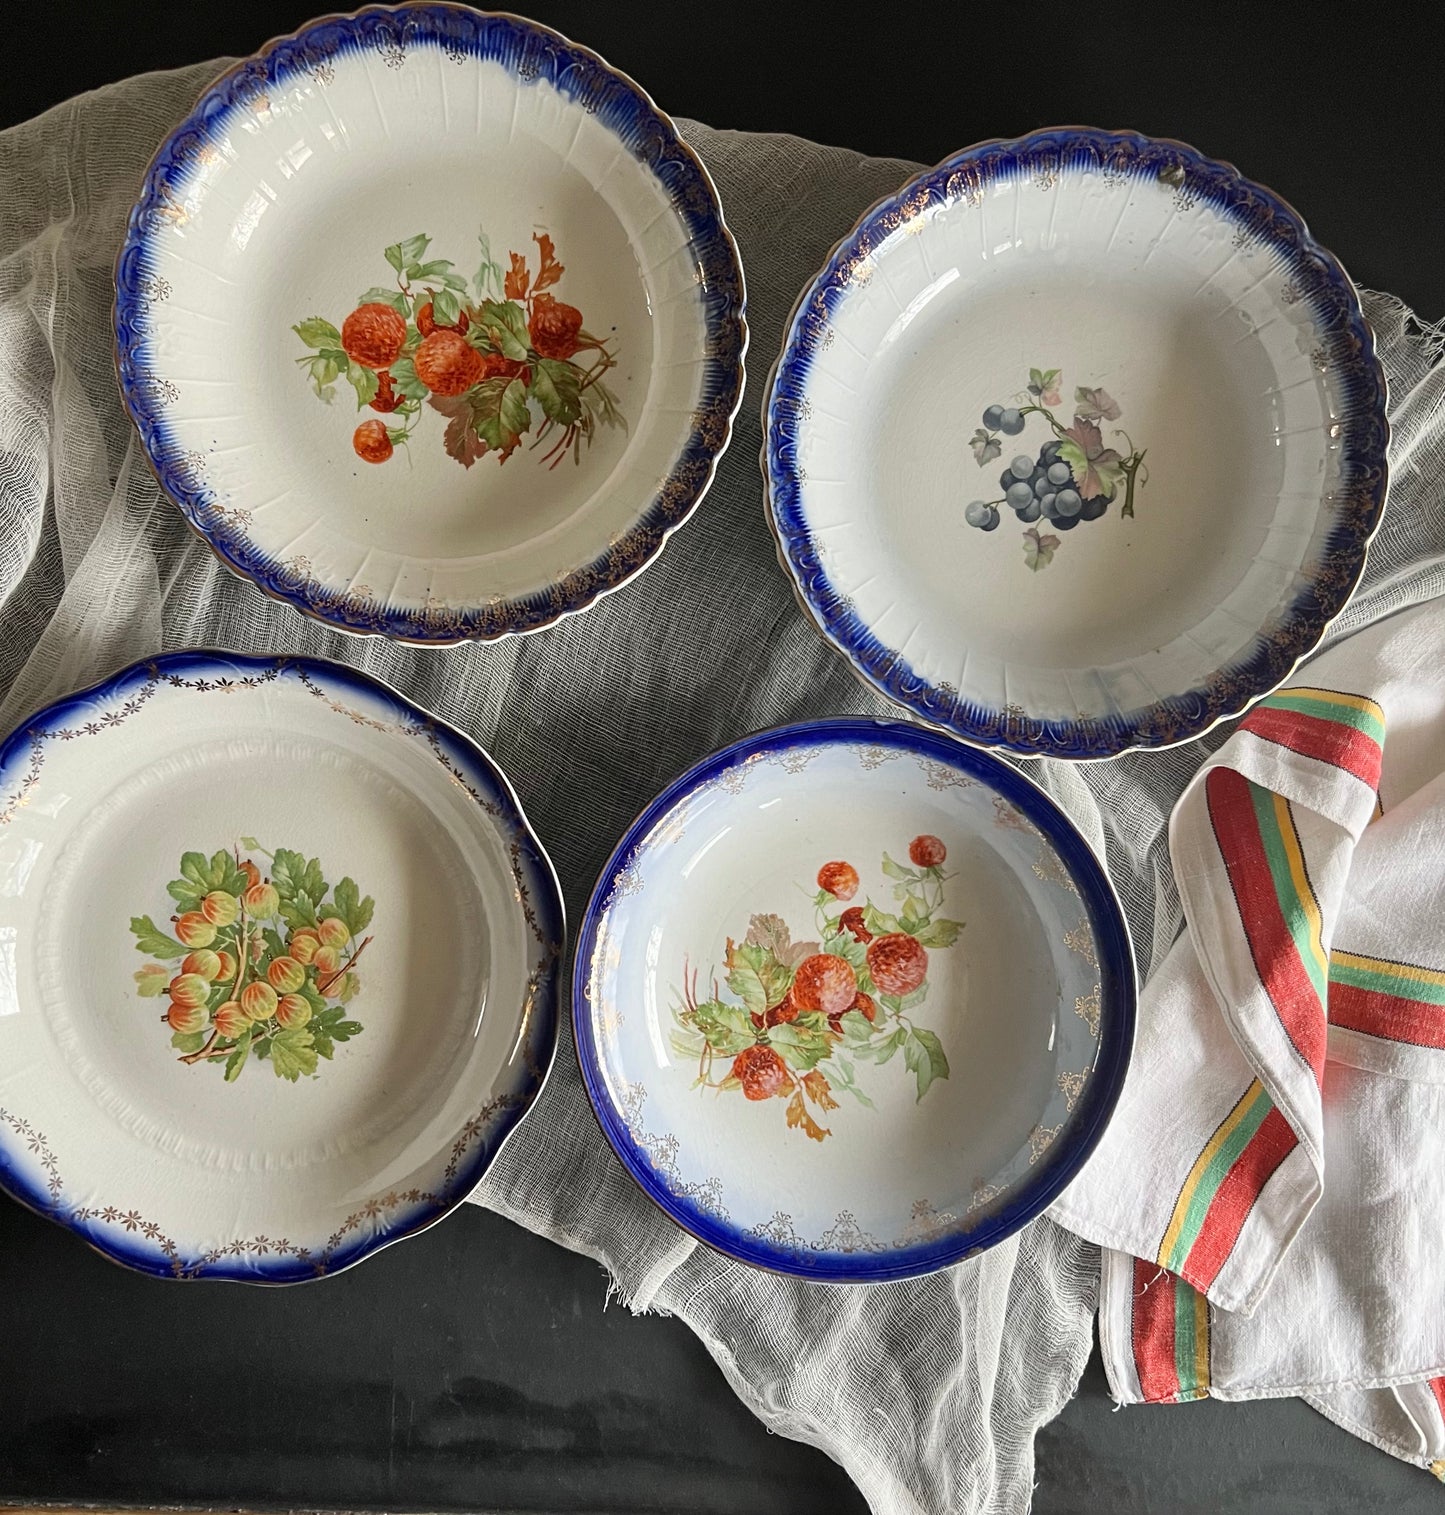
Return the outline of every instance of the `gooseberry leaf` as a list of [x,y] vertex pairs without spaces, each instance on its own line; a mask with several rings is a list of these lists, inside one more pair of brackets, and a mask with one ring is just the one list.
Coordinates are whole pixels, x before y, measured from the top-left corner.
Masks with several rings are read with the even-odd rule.
[[161,964],[151,963],[134,972],[134,977],[140,997],[157,997],[164,991],[173,975],[172,970]]
[[135,937],[137,950],[148,955],[165,959],[174,959],[184,957],[188,949],[178,941],[159,929],[148,915],[131,917],[130,928]]
[[357,884],[349,877],[343,877],[334,890],[334,907],[324,907],[319,913],[323,918],[330,914],[342,920],[354,936],[359,936],[371,922],[374,909],[374,900],[369,896],[362,900]]
[[271,1060],[276,1075],[294,1083],[304,1074],[314,1074],[317,1066],[317,1055],[309,1029],[304,1027],[278,1029],[270,1038]]
[[188,879],[177,879],[167,884],[167,892],[185,910],[195,909],[199,904],[201,893]]
[[174,1032],[171,1038],[171,1046],[184,1055],[199,1051],[206,1041],[206,1033],[201,1031],[190,1033]]
[[224,1080],[230,1082],[236,1079],[248,1058],[252,1039],[252,1031],[248,1028],[237,1041],[227,1057],[225,1065]]
[[978,466],[982,467],[1001,455],[1002,447],[998,437],[982,428],[978,428],[969,443]]

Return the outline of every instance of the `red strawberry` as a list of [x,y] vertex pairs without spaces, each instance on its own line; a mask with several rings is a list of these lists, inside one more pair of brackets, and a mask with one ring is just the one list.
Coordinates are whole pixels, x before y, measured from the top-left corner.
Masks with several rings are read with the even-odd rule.
[[[857,1011],[865,1016],[870,1023],[876,1020],[877,1006],[874,1000],[860,990],[849,1009]],[[828,1022],[828,1029],[836,1037],[842,1037],[844,1033],[840,1023],[842,1015],[830,1015]]]
[[389,371],[383,370],[378,375],[378,389],[369,404],[373,410],[383,413],[392,413],[402,402],[402,396],[396,392]]
[[852,865],[842,861],[834,861],[823,864],[818,873],[817,880],[819,887],[843,901],[851,899],[856,893],[859,883],[859,875]]
[[400,354],[407,335],[406,321],[390,305],[374,302],[362,305],[345,318],[341,332],[342,346],[349,358],[362,366],[375,370],[387,368]]
[[544,292],[533,297],[529,329],[533,347],[540,356],[564,360],[570,358],[578,349],[582,318],[580,311],[555,299],[551,294]]
[[430,336],[435,330],[452,330],[464,335],[470,326],[470,318],[464,309],[460,311],[458,319],[455,323],[439,323],[435,321],[433,303],[429,300],[417,309],[416,318],[418,330],[423,337]]
[[884,993],[901,996],[911,993],[922,984],[927,972],[927,951],[915,937],[900,931],[874,939],[867,947],[867,965],[875,986]]
[[392,456],[394,448],[385,423],[380,420],[368,420],[358,425],[353,438],[353,447],[359,457],[370,463],[383,463]]
[[924,868],[940,866],[946,858],[946,847],[939,837],[927,834],[914,837],[908,848],[910,858],[917,867]]
[[873,935],[866,926],[863,908],[854,906],[842,912],[839,918],[839,926],[850,933],[856,941],[866,944],[873,939]]
[[747,1048],[736,1057],[732,1066],[732,1075],[740,1081],[744,1094],[748,1099],[760,1101],[785,1093],[790,1084],[786,1068],[780,1056],[772,1048],[759,1044]]
[[415,355],[414,362],[418,377],[433,393],[446,397],[462,394],[482,377],[483,365],[482,355],[455,331],[438,329],[423,340]]
[[843,1013],[850,1007],[857,993],[857,978],[852,966],[843,958],[827,954],[813,954],[798,966],[789,996],[798,1009],[821,1012],[830,1015]]
[[764,1022],[765,1027],[794,1021],[799,1013],[799,1007],[794,1001],[791,989],[778,1005],[766,1011]]

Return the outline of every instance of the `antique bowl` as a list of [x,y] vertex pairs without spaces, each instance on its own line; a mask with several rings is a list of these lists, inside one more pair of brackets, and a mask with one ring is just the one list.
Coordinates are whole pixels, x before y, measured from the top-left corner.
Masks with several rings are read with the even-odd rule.
[[158,1276],[284,1283],[331,1274],[436,1221],[464,1199],[541,1090],[555,1049],[557,976],[564,931],[561,899],[551,867],[502,772],[471,742],[363,674],[316,660],[180,651],[137,664],[36,714],[0,747],[0,1188],[120,1263]]
[[831,1282],[876,1282],[934,1271],[995,1243],[1041,1212],[1075,1174],[1101,1134],[1120,1090],[1133,1035],[1136,980],[1121,909],[1089,847],[1059,808],[1025,776],[987,754],[911,724],[843,717],[751,736],[705,760],[671,784],[631,826],[599,878],[584,919],[572,985],[574,1026],[583,1079],[602,1128],[639,1185],[674,1221],[717,1249],[750,1264]]
[[522,18],[419,3],[318,20],[222,75],[160,148],[146,175],[117,264],[115,319],[120,390],[162,486],[225,564],[266,591],[338,628],[434,645],[532,631],[588,606],[639,572],[707,492],[742,392],[746,334],[742,269],[707,170],[643,91],[588,50]]
[[1189,740],[1275,687],[1315,645],[1354,587],[1382,509],[1386,480],[1385,384],[1355,290],[1341,268],[1278,197],[1179,142],[1069,127],[973,147],[920,176],[861,217],[795,307],[765,404],[763,466],[780,553],[807,611],[863,678],[928,722],[974,742],[1023,754],[1092,759]]

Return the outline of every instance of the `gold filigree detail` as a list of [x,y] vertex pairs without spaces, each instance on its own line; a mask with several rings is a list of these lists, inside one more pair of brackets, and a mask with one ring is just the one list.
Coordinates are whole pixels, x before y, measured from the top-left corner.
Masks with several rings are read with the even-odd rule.
[[1098,1039],[1101,1017],[1101,988],[1097,984],[1089,994],[1076,997],[1074,1005],[1075,1013],[1084,1021],[1090,1032],[1091,1036]]
[[996,825],[1003,829],[1012,830],[1026,834],[1037,835],[1036,828],[1027,819],[1020,810],[1004,797],[996,794],[993,801]]
[[1044,883],[1057,885],[1077,895],[1077,887],[1058,856],[1046,843],[1041,849],[1040,854],[1033,864],[1033,871],[1037,878]]
[[1042,1157],[1059,1133],[1061,1126],[1045,1127],[1038,1125],[1030,1132],[1028,1140],[1029,1150],[1029,1165],[1033,1166]]
[[876,770],[884,763],[898,759],[902,754],[896,749],[874,744],[857,750],[860,765],[867,770]]
[[1077,1072],[1059,1072],[1057,1079],[1057,1086],[1065,1099],[1066,1111],[1072,1113],[1088,1079],[1090,1070],[1085,1069]]
[[897,1240],[900,1245],[935,1239],[959,1227],[959,1218],[950,1210],[939,1211],[929,1199],[920,1199],[913,1202],[911,1217],[908,1224]]
[[932,759],[919,759],[920,765],[923,771],[929,788],[940,791],[952,788],[965,788],[977,787],[977,780],[942,762]]
[[1098,963],[1095,939],[1087,921],[1081,921],[1078,926],[1065,932],[1062,939],[1066,949],[1082,957],[1092,969],[1097,969]]

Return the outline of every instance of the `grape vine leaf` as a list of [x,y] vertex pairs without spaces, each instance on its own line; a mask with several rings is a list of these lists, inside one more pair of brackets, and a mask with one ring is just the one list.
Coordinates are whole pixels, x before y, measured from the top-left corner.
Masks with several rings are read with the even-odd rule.
[[473,423],[477,432],[489,447],[499,450],[502,463],[518,446],[522,434],[530,430],[531,420],[527,405],[527,390],[520,380],[498,375],[483,381],[472,390]]
[[1121,410],[1118,404],[1104,389],[1080,386],[1076,387],[1076,415],[1090,421],[1101,419],[1111,421],[1119,419],[1121,415]]
[[317,1067],[317,1055],[309,1029],[302,1026],[277,1030],[270,1039],[272,1065],[276,1075],[294,1083],[304,1074],[314,1074]]
[[253,1032],[248,1028],[237,1041],[226,1058],[224,1080],[229,1083],[237,1078],[249,1055]]
[[921,1100],[935,1079],[949,1077],[949,1065],[937,1035],[926,1028],[914,1027],[909,1030],[904,1046],[905,1063],[914,1072],[917,1086],[917,1101]]
[[1060,543],[1060,539],[1052,533],[1041,534],[1036,527],[1030,527],[1023,532],[1024,551],[1026,566],[1031,570],[1037,572],[1051,562],[1054,554]]
[[997,437],[984,429],[979,427],[975,432],[969,443],[978,466],[982,467],[1000,456],[1002,450],[1001,443]]
[[1118,451],[1104,445],[1099,427],[1084,414],[1076,414],[1073,427],[1065,428],[1059,446],[1059,458],[1070,467],[1077,491],[1086,499],[1103,494],[1114,494],[1124,481],[1123,460]]
[[150,963],[135,971],[134,978],[137,985],[138,993],[141,997],[157,997],[165,990],[172,976],[172,970],[160,964]]
[[801,1126],[807,1136],[814,1140],[821,1142],[830,1132],[828,1128],[823,1128],[814,1121],[805,1108],[802,1092],[797,1091],[787,1105],[786,1117],[788,1128],[795,1128]]
[[540,263],[539,271],[532,289],[534,295],[558,282],[566,269],[556,259],[553,241],[548,234],[534,232],[533,239],[538,243]]
[[570,426],[580,418],[582,411],[580,395],[580,370],[572,363],[543,357],[536,362],[533,372],[532,392],[547,417],[559,425]]
[[432,394],[428,403],[435,409],[449,418],[443,441],[446,453],[465,467],[469,468],[488,451],[487,443],[477,432],[474,425],[472,403],[469,395],[445,397]]
[[131,917],[130,928],[135,937],[137,950],[148,955],[165,959],[172,959],[185,957],[187,950],[182,944],[159,929],[148,915]]
[[1061,370],[1057,368],[1043,370],[1031,367],[1027,390],[1042,406],[1051,406],[1059,404],[1061,400],[1059,381]]

